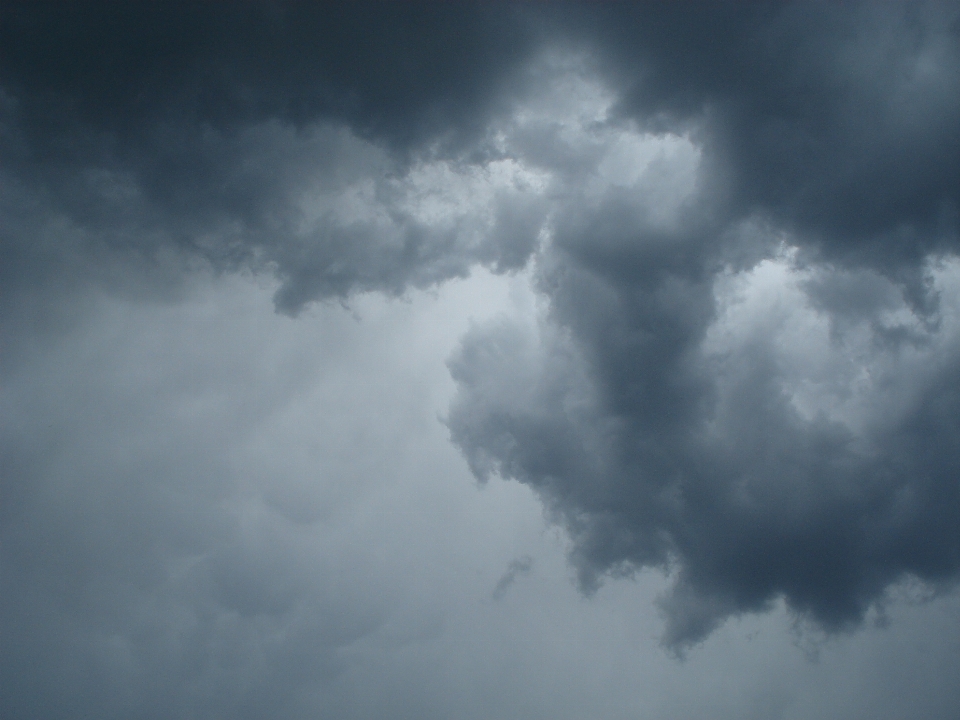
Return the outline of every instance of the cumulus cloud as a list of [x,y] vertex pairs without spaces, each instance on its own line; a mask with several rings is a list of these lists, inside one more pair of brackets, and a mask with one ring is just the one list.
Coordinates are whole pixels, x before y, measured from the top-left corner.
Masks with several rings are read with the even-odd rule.
[[[674,589],[663,598],[667,645],[679,651],[702,639],[727,617],[768,608],[777,599],[832,631],[855,625],[891,584],[907,576],[950,585],[960,571],[955,404],[957,355],[956,274],[960,99],[958,15],[955,7],[937,6],[747,6],[601,8],[587,17],[581,41],[597,47],[599,72],[611,85],[604,122],[580,123],[580,163],[559,181],[566,200],[551,218],[549,243],[538,258],[538,286],[548,306],[533,330],[503,321],[471,333],[450,365],[461,390],[448,418],[453,437],[481,478],[495,472],[533,486],[573,537],[572,557],[584,588],[595,588],[601,577],[652,565],[674,574]],[[647,164],[633,158],[626,178],[612,172],[630,142],[647,148]]]

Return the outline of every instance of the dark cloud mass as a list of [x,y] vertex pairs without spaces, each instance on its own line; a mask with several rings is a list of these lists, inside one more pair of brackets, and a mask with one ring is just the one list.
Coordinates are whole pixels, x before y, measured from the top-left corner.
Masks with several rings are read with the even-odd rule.
[[[533,241],[501,249],[493,239],[470,243],[470,228],[430,226],[410,215],[400,193],[418,149],[455,157],[483,133],[489,117],[509,104],[510,76],[532,50],[532,31],[510,7],[483,9],[471,5],[264,3],[199,4],[191,3],[26,3],[5,6],[0,27],[0,106],[4,163],[3,283],[9,288],[45,281],[43,276],[106,275],[101,281],[119,283],[103,266],[112,259],[136,260],[148,268],[203,261],[218,269],[271,266],[285,282],[276,300],[281,311],[295,314],[308,301],[378,288],[395,293],[465,274],[475,261],[507,270],[525,262]],[[343,193],[361,194],[366,207],[344,209]]]
[[[655,220],[642,181],[592,197],[576,192],[553,219],[553,240],[540,259],[539,286],[551,303],[537,342],[530,333],[501,325],[473,333],[450,364],[461,390],[449,417],[453,436],[481,477],[493,471],[530,483],[570,529],[582,584],[592,588],[601,574],[652,565],[676,571],[676,586],[662,604],[668,619],[665,641],[677,649],[701,639],[725,617],[766,608],[776,597],[832,630],[855,624],[891,583],[911,574],[933,583],[953,581],[960,566],[960,456],[956,451],[956,377],[952,309],[945,307],[945,267],[957,252],[960,194],[960,17],[954,5],[803,5],[642,8],[606,6],[589,13],[584,42],[593,43],[620,96],[614,112],[656,132],[686,132],[702,149],[696,188],[667,222]],[[773,305],[783,302],[792,274],[778,275],[779,289],[753,301],[729,295],[732,277],[739,293],[760,285],[776,266],[806,279],[791,293],[827,337],[822,352],[847,368],[802,367],[798,355],[818,365],[827,361],[786,334],[791,319]],[[905,359],[916,352],[927,358],[923,369]],[[805,406],[813,387],[824,394]]]
[[[448,707],[405,680],[417,669],[440,667],[443,692],[459,692],[452,665],[419,649],[444,633],[444,612],[427,607],[431,588],[455,605],[463,557],[438,546],[416,555],[451,509],[421,490],[455,464],[426,450],[436,413],[426,406],[451,378],[416,370],[441,341],[411,320],[400,329],[376,324],[361,343],[313,302],[414,295],[485,268],[502,277],[530,271],[535,308],[473,324],[447,364],[456,388],[445,425],[475,476],[513,479],[534,490],[552,520],[565,529],[580,587],[589,594],[609,578],[656,567],[673,583],[661,600],[667,648],[682,653],[734,617],[784,605],[829,632],[858,627],[905,580],[946,593],[960,574],[960,7],[954,2],[866,3],[23,3],[0,7],[0,375],[2,487],[0,514],[3,717],[370,717],[402,696],[398,717],[451,717]],[[540,558],[508,547],[478,594],[491,614],[525,601],[548,575]],[[357,657],[389,679],[379,690],[334,684]],[[475,704],[463,716],[538,717],[526,708]],[[234,275],[272,287],[276,317],[256,309],[263,298]],[[298,346],[298,332],[318,317],[324,339]],[[468,670],[509,675],[496,653]],[[385,671],[397,651],[403,671]]]

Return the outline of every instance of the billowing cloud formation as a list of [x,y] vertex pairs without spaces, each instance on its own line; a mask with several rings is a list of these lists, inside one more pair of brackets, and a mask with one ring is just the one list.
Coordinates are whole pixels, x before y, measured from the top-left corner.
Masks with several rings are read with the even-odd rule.
[[[701,639],[728,616],[767,608],[777,598],[832,630],[855,624],[891,583],[910,575],[933,583],[952,582],[960,569],[960,456],[958,449],[958,214],[960,195],[960,17],[955,6],[798,6],[636,9],[602,8],[584,23],[615,97],[602,122],[582,126],[581,165],[554,178],[566,200],[551,219],[551,240],[539,259],[539,289],[550,303],[537,328],[502,322],[473,331],[449,366],[461,389],[449,418],[452,434],[481,478],[495,472],[530,484],[570,531],[582,584],[593,588],[601,576],[653,565],[676,572],[675,587],[664,600],[667,645],[679,649]],[[631,157],[629,177],[612,173],[630,138],[656,160]],[[549,158],[577,151],[571,144],[558,142]],[[617,136],[608,129],[618,122],[635,130]]]
[[[2,454],[5,678],[20,689],[5,707],[12,717],[69,716],[80,690],[101,715],[298,717],[323,707],[347,649],[414,645],[441,630],[442,613],[423,612],[401,599],[404,569],[416,562],[382,538],[375,551],[338,547],[353,531],[331,532],[338,498],[324,495],[315,464],[359,496],[372,477],[395,477],[402,453],[414,454],[434,415],[405,394],[417,373],[380,371],[431,344],[431,334],[370,342],[342,363],[376,378],[360,416],[326,396],[297,410],[310,358],[281,351],[287,318],[272,318],[263,337],[218,338],[209,308],[180,308],[187,316],[165,329],[162,309],[130,307],[81,292],[94,286],[110,295],[173,298],[199,271],[264,273],[277,279],[277,310],[295,316],[311,302],[372,291],[394,295],[465,276],[477,265],[516,271],[533,258],[542,314],[476,325],[449,364],[458,392],[447,419],[454,440],[478,477],[499,473],[533,487],[573,540],[571,555],[585,589],[608,575],[653,565],[676,573],[664,603],[670,647],[682,649],[726,619],[782,600],[831,630],[856,623],[887,587],[907,575],[930,582],[953,582],[960,567],[960,46],[955,5],[24,4],[0,10],[0,329],[5,347]],[[505,592],[531,566],[523,557],[484,585],[505,607],[524,587]],[[398,526],[431,500],[408,491]],[[367,513],[387,517],[395,504],[371,503]],[[324,335],[323,352],[335,354],[341,337]],[[418,589],[443,582],[420,569]],[[409,454],[402,482],[419,475]]]
[[[39,295],[38,285],[127,284],[135,268],[162,288],[198,261],[219,270],[270,269],[285,281],[276,299],[280,311],[296,314],[307,302],[371,289],[395,293],[463,275],[477,262],[505,271],[522,266],[535,245],[542,208],[525,196],[527,183],[503,157],[467,162],[461,156],[475,146],[492,116],[510,106],[510,79],[531,50],[530,30],[506,7],[495,13],[472,7],[356,4],[344,9],[311,3],[233,4],[229,8],[186,4],[124,4],[107,10],[96,4],[38,7],[30,3],[5,9],[0,34],[0,139],[3,155],[2,281],[10,298],[18,290]],[[474,186],[484,173],[497,176],[480,199]]]

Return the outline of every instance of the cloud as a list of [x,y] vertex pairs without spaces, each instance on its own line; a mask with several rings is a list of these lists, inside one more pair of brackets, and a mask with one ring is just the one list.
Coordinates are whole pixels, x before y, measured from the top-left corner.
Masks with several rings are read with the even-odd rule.
[[517,578],[530,573],[533,567],[533,559],[528,556],[524,556],[511,561],[506,571],[498,581],[493,591],[492,596],[493,600],[499,600],[503,598],[510,587],[516,582]]
[[[479,477],[499,474],[531,485],[573,538],[572,557],[584,589],[595,588],[603,576],[654,566],[672,574],[674,587],[663,599],[667,646],[680,651],[700,641],[728,617],[767,610],[777,599],[831,631],[855,626],[891,585],[908,576],[947,587],[960,573],[956,440],[957,264],[960,94],[958,16],[954,5],[816,7],[784,5],[575,8],[582,44],[592,48],[612,99],[600,121],[580,124],[579,162],[557,182],[565,200],[550,218],[550,241],[536,259],[544,311],[537,327],[502,321],[472,331],[449,364],[460,389],[448,416],[452,435]],[[628,139],[657,161],[633,162],[634,175],[618,179],[612,170]]]
[[[478,263],[503,271],[522,267],[536,244],[544,208],[530,193],[528,180],[502,156],[475,161],[465,157],[481,144],[491,118],[512,108],[512,79],[533,50],[533,29],[511,9],[496,12],[473,6],[354,4],[347,8],[298,3],[242,3],[226,8],[133,4],[106,10],[94,2],[69,6],[26,3],[6,8],[0,33],[0,140],[5,158],[0,179],[4,190],[0,248],[8,316],[43,299],[93,286],[154,297],[175,294],[182,276],[201,265],[222,271],[272,272],[285,281],[275,300],[280,311],[295,315],[309,302],[376,290],[394,294],[465,275]],[[422,216],[421,207],[433,204],[435,215]],[[481,190],[484,173],[495,177]]]
[[[270,298],[275,285],[244,277],[193,277],[186,297],[177,303],[147,303],[102,294],[68,329],[28,349],[17,368],[6,367],[0,402],[6,421],[0,439],[3,495],[0,564],[5,591],[0,598],[0,681],[4,718],[71,717],[80,712],[107,717],[193,717],[200,714],[282,718],[342,710],[363,717],[363,693],[338,687],[343,678],[367,684],[401,658],[437,642],[452,609],[489,598],[490,577],[471,582],[449,569],[458,567],[502,569],[516,550],[509,546],[515,522],[538,517],[534,501],[527,499],[522,518],[512,514],[518,497],[491,498],[492,510],[478,513],[469,474],[436,419],[452,389],[442,359],[466,323],[465,308],[509,306],[507,278],[486,273],[433,294],[413,294],[405,304],[369,295],[354,302],[359,321],[337,306],[316,308],[296,320],[274,313]],[[476,543],[477,535],[499,524],[505,538]],[[414,689],[385,700],[377,713],[416,694]]]
[[[207,450],[247,438],[246,418],[265,418],[294,393],[300,366],[246,373],[247,343],[228,343],[226,365],[147,371],[164,344],[127,347],[83,324],[114,307],[102,297],[183,302],[197,279],[248,273],[275,280],[275,309],[295,317],[316,301],[436,287],[482,266],[506,273],[534,264],[540,316],[476,323],[448,364],[459,391],[449,412],[449,431],[477,477],[511,477],[536,490],[550,516],[567,528],[581,587],[596,590],[603,577],[655,566],[671,574],[665,643],[680,650],[703,639],[728,617],[772,608],[779,600],[831,631],[856,625],[892,584],[907,576],[948,587],[960,571],[957,407],[960,25],[955,5],[659,4],[540,7],[362,4],[122,5],[22,3],[4,10],[0,38],[0,274],[6,400],[22,418],[3,439],[13,572],[17,590],[4,615],[14,619],[18,657],[52,654],[58,632],[76,650],[70,667],[84,667],[94,649],[122,670],[143,660],[139,697],[162,697],[185,667],[201,667],[193,698],[229,696],[245,677],[258,677],[251,714],[276,701],[267,686],[279,674],[336,677],[339,651],[373,635],[388,613],[360,580],[342,597],[329,588],[340,569],[301,563],[315,522],[331,511],[307,483],[277,483],[252,509],[240,502],[229,459]],[[98,618],[97,598],[130,596],[100,624],[71,623],[71,613]],[[92,517],[139,517],[137,524],[59,523],[79,509]],[[36,364],[66,336],[81,361]],[[383,470],[358,449],[347,474],[359,481]],[[276,382],[238,405],[231,386]],[[248,663],[224,680],[218,668],[235,654]],[[152,605],[172,621],[150,626]],[[202,333],[190,342],[220,357]],[[441,622],[410,622],[428,636]],[[284,463],[268,452],[264,475]]]
[[[315,547],[335,544],[336,529],[291,523],[263,502],[254,462],[238,462],[264,432],[264,416],[298,414],[290,401],[310,388],[310,369],[289,355],[292,330],[255,311],[266,295],[235,283],[203,292],[172,308],[101,300],[97,311],[5,379],[1,402],[12,422],[4,430],[3,626],[4,713],[10,717],[69,716],[80,707],[112,718],[133,712],[152,717],[226,711],[243,716],[290,712],[303,685],[328,681],[342,671],[341,649],[377,629],[388,614],[387,591],[367,592],[376,575],[362,549],[319,555]],[[272,381],[261,373],[272,367],[278,372]]]
[[876,265],[921,262],[925,254],[955,248],[958,193],[957,135],[952,130],[960,113],[956,6],[949,3],[891,4],[885,13],[868,3],[813,8],[803,4],[751,4],[732,10],[709,4],[662,9],[637,8],[632,22],[612,7],[609,17],[599,12],[597,45],[610,64],[623,94],[619,111],[670,131],[686,122],[700,128],[706,149],[717,164],[715,183],[725,185],[734,213],[762,212],[804,236],[804,241],[828,257]]

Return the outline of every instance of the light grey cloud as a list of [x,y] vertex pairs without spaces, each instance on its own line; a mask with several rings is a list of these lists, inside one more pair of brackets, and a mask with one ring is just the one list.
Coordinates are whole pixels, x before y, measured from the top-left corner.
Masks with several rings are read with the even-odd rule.
[[[457,503],[475,493],[435,414],[447,403],[451,387],[436,343],[449,348],[466,322],[464,307],[477,307],[475,295],[509,306],[504,280],[482,279],[444,304],[428,294],[404,304],[366,298],[354,304],[361,321],[335,306],[295,320],[273,313],[269,288],[245,278],[195,278],[183,303],[156,304],[102,297],[81,321],[7,376],[0,397],[4,415],[2,565],[5,591],[2,604],[4,715],[69,717],[79,709],[104,716],[189,717],[212,715],[299,717],[351,667],[351,653],[362,641],[397,652],[436,639],[448,607],[421,598],[420,587],[431,587],[446,598],[433,568],[452,565],[451,550],[474,567],[469,535],[457,542]],[[441,492],[451,474],[459,478],[452,500]],[[477,583],[466,591],[485,598],[490,585]],[[508,549],[489,560],[501,567]]]
[[493,600],[499,600],[503,598],[511,585],[513,585],[519,577],[529,574],[532,570],[533,566],[533,561],[531,557],[526,556],[510,561],[506,571],[497,582],[492,594]]

